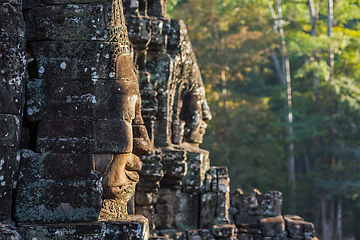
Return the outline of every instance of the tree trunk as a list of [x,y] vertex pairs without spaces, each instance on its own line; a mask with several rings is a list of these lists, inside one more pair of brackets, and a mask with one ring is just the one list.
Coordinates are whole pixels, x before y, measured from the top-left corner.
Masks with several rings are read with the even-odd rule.
[[[333,12],[333,0],[328,0],[328,36],[330,37],[333,31],[333,23],[334,19]],[[328,64],[330,68],[330,76],[329,80],[331,81],[333,77],[334,73],[334,60],[333,45],[331,41],[330,42],[329,52],[328,59]]]
[[330,203],[330,211],[329,228],[329,238],[330,240],[334,240],[334,223],[335,219],[334,208],[334,202],[333,199]]
[[329,231],[330,233],[330,228],[329,224],[327,220],[327,209],[326,202],[325,198],[321,196],[320,199],[321,203],[322,217],[321,215],[322,221],[322,239],[325,240],[330,240],[330,236]]
[[336,224],[337,222],[336,227],[336,240],[342,240],[342,200],[340,196],[337,203],[337,211]]
[[311,22],[311,26],[310,35],[312,36],[316,36],[316,26],[317,14],[318,16],[317,11],[315,5],[315,4],[314,0],[308,0],[309,10],[310,17]]
[[222,87],[223,103],[223,108],[225,114],[227,106],[227,96],[226,81],[226,77],[225,70],[223,70],[221,71]]
[[303,152],[304,162],[306,175],[309,177],[311,177],[310,174],[310,163],[308,153],[306,148],[304,145],[303,150]]
[[287,113],[285,117],[286,128],[285,131],[287,143],[286,149],[287,151],[288,181],[289,180],[291,188],[290,210],[295,213],[296,209],[296,184],[295,165],[294,148],[294,144],[292,140],[293,131],[292,122],[293,124],[292,103],[292,93],[291,84],[290,65],[286,46],[286,42],[283,28],[282,11],[281,0],[276,0],[276,7],[277,15],[272,5],[269,0],[269,9],[274,19],[274,31],[279,34],[280,45],[281,63],[281,67],[278,59],[276,54],[272,52],[272,57],[274,61],[275,66],[278,73],[280,82],[285,86],[286,92],[286,104],[285,104]]
[[[318,15],[314,0],[309,0],[308,2],[310,19],[311,21],[311,27],[310,34],[311,36],[315,36],[317,35],[316,30],[316,24],[318,17]],[[317,88],[318,88],[319,84],[319,77],[315,75],[313,81],[313,85],[315,92],[315,99],[316,109],[317,113],[320,113],[320,94]],[[313,56],[316,61],[317,58],[315,50],[314,52],[313,50]]]
[[291,196],[290,209],[292,212],[296,212],[296,184],[295,165],[294,148],[294,144],[291,139],[293,134],[293,129],[292,125],[293,121],[292,106],[292,93],[291,84],[290,65],[288,56],[287,51],[285,37],[283,28],[282,23],[283,22],[282,17],[282,13],[281,0],[276,0],[276,5],[278,16],[278,28],[280,36],[281,44],[281,51],[283,71],[283,79],[285,79],[286,89],[286,102],[287,114],[285,118],[286,126],[287,154],[287,160],[289,177],[288,177],[291,187]]
[[315,219],[314,226],[315,224],[315,229],[320,229],[320,221],[322,213],[321,205],[321,201],[317,201],[316,205],[317,203],[315,214]]

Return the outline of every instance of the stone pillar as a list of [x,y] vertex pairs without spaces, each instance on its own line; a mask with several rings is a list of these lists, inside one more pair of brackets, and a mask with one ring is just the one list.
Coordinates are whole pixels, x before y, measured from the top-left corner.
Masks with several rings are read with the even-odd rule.
[[22,98],[26,64],[25,55],[25,44],[23,15],[21,9],[22,1],[15,1],[1,0],[0,3],[0,127],[0,217],[0,221],[11,221],[12,197],[12,191],[14,184],[13,177],[17,170],[19,157],[17,152],[19,145],[23,111],[23,98]]

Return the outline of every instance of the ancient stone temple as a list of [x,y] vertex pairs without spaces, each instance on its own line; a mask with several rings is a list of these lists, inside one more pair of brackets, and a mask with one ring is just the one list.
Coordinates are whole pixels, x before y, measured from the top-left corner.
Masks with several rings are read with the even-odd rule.
[[297,216],[289,215],[281,216],[282,194],[274,191],[261,194],[257,189],[245,195],[239,188],[230,194],[227,167],[210,166],[209,152],[198,147],[211,117],[199,68],[183,21],[166,17],[166,1],[124,0],[0,0],[0,123],[0,239],[192,239],[315,239],[314,226]]

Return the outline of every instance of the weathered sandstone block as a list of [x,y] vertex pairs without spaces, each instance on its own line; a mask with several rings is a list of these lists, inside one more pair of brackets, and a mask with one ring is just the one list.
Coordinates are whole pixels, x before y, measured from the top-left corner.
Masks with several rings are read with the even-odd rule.
[[285,221],[283,217],[282,216],[278,216],[276,217],[271,217],[260,219],[260,228],[264,236],[278,236],[285,233]]
[[310,239],[315,237],[315,231],[314,224],[309,222],[304,221],[301,217],[294,215],[284,215],[285,222],[286,226],[286,229],[290,238],[303,238]]
[[[15,216],[16,221],[21,222],[40,222],[44,223],[67,222],[86,222],[97,221],[101,207],[100,198],[102,193],[101,182],[97,180],[60,181],[56,181],[51,179],[47,180],[42,179],[37,181],[25,180],[20,180],[17,188]],[[74,199],[74,193],[76,193],[78,197]]]
[[48,240],[57,239],[61,240],[70,239],[85,239],[100,240],[104,240],[105,238],[106,227],[104,222],[92,222],[90,223],[69,223],[47,224],[22,224],[21,227],[24,231],[24,240],[30,240],[37,239]]
[[1,125],[0,132],[0,147],[18,147],[19,142],[20,128],[20,117],[12,114],[0,114],[0,127]]

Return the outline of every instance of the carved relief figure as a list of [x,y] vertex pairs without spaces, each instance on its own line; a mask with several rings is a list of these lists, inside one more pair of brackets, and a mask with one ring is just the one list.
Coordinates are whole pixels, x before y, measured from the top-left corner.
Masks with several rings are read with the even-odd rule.
[[201,144],[203,140],[203,136],[205,132],[207,126],[206,122],[211,120],[212,116],[205,95],[205,91],[198,66],[195,62],[193,65],[193,74],[191,84],[188,90],[187,88],[183,94],[182,101],[182,106],[179,118],[185,122],[184,129],[184,137],[183,141],[188,143]]
[[[29,72],[36,72],[27,82],[26,106],[28,121],[38,124],[36,143],[30,158],[21,160],[23,166],[32,161],[37,162],[44,174],[35,179],[31,173],[22,175],[18,193],[15,216],[19,222],[32,221],[49,222],[110,220],[127,217],[127,203],[135,192],[135,186],[139,179],[138,172],[141,168],[142,164],[138,156],[150,151],[150,141],[141,114],[141,100],[138,83],[138,79],[132,60],[127,30],[121,0],[116,0],[108,2],[98,1],[91,3],[75,0],[48,0],[38,1],[26,0],[23,6],[26,24],[26,39],[34,61]],[[71,170],[73,174],[65,174],[60,171],[48,173],[43,164],[48,164],[60,169],[67,169],[69,160],[75,166],[82,166]],[[26,197],[33,191],[37,191],[40,197],[32,202],[26,201]],[[50,192],[60,189],[53,199],[46,197]],[[75,192],[79,197],[68,197],[67,192]],[[29,168],[24,167],[20,170],[25,173]],[[81,184],[88,186],[80,188]]]
[[104,198],[102,211],[99,217],[100,221],[109,218],[109,210],[111,216],[112,207],[107,204],[105,199],[115,199],[115,201],[125,206],[135,192],[135,187],[139,179],[138,171],[142,169],[142,163],[138,156],[148,153],[150,150],[150,142],[141,114],[141,97],[139,91],[138,81],[130,54],[128,35],[126,28],[122,5],[122,1],[113,1],[111,18],[112,20],[109,25],[110,29],[110,33],[109,42],[114,43],[115,47],[113,58],[113,68],[115,72],[115,77],[117,81],[117,86],[120,93],[118,101],[119,106],[121,118],[124,122],[124,127],[123,132],[127,135],[128,147],[110,157],[101,158],[94,158],[101,161],[95,162],[95,170],[99,169],[103,174],[102,182]]

